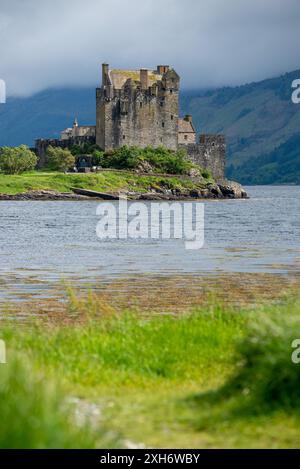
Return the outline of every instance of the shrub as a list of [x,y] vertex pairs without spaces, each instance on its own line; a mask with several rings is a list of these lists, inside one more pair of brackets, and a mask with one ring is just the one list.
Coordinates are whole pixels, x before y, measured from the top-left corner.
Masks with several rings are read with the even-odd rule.
[[20,174],[26,171],[30,171],[36,166],[37,162],[37,157],[26,145],[22,145],[14,148],[7,147],[3,147],[0,151],[0,170],[7,174]]
[[189,170],[195,166],[187,157],[185,150],[173,151],[163,147],[157,147],[159,148],[148,147],[144,148],[124,146],[118,149],[109,151],[104,153],[99,151],[94,151],[93,156],[97,160],[97,164],[105,168],[126,169],[137,169],[144,162],[149,163],[152,167],[154,172],[173,174],[185,174],[189,172]]
[[104,157],[104,152],[100,150],[94,150],[92,156],[92,164],[95,166],[104,166],[103,155]]
[[[142,149],[135,147],[122,146],[121,148],[115,150],[111,150],[101,154],[100,161],[100,165],[106,168],[125,169],[133,169],[137,167],[139,163],[142,159]],[[100,156],[99,152],[96,152],[96,155]]]
[[193,165],[187,158],[185,150],[180,150],[176,152],[168,149],[164,147],[160,147],[156,148],[146,147],[143,152],[143,156],[145,160],[146,160],[155,167],[161,172],[172,174],[183,174],[187,172]]
[[205,169],[204,168],[201,172],[203,178],[206,179],[212,179],[211,172],[209,170]]
[[293,352],[292,343],[295,339],[300,339],[300,321],[299,317],[300,307],[300,297],[287,302],[282,308],[267,308],[259,314],[251,324],[246,338],[241,344],[238,351],[237,361],[239,365],[239,371],[230,384],[230,387],[241,389],[251,401],[252,408],[273,408],[278,407],[291,408],[300,407],[300,364],[293,364],[291,357]]
[[73,155],[75,156],[82,155],[82,154],[89,155],[93,154],[93,152],[97,151],[101,151],[100,147],[98,145],[90,143],[85,143],[82,145],[78,145],[78,144],[71,146],[70,150]]
[[48,168],[55,171],[66,171],[74,167],[75,163],[75,158],[69,150],[58,147],[54,147],[50,146],[47,148]]

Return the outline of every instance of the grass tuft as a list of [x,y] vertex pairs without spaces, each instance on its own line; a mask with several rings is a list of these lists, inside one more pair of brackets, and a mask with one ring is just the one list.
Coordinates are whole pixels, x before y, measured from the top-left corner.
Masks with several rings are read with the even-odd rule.
[[286,409],[300,408],[300,365],[293,363],[292,358],[293,349],[292,344],[295,339],[300,339],[300,296],[290,298],[282,305],[276,308],[265,306],[262,310],[258,311],[250,323],[246,335],[238,348],[237,361],[237,373],[229,384],[229,389],[240,389],[251,401],[251,408],[269,409],[270,410],[282,407]]
[[113,444],[103,433],[96,437],[84,423],[81,427],[76,425],[75,416],[59,386],[47,376],[44,372],[33,369],[33,363],[20,358],[20,356],[10,354],[9,364],[0,366],[0,447],[17,449],[26,448],[74,448],[79,447],[94,448],[96,444],[100,445]]

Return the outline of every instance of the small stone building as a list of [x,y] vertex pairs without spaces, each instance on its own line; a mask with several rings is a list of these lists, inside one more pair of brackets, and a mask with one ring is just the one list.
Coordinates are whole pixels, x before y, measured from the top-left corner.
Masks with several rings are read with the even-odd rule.
[[192,117],[191,115],[187,115],[183,118],[179,118],[178,125],[178,144],[192,144],[196,143],[196,132],[193,125],[192,121]]
[[96,127],[94,126],[80,126],[79,127],[77,118],[75,118],[74,122],[72,127],[68,128],[67,128],[61,132],[61,140],[68,140],[73,138],[82,137],[94,137],[95,139],[96,133]]

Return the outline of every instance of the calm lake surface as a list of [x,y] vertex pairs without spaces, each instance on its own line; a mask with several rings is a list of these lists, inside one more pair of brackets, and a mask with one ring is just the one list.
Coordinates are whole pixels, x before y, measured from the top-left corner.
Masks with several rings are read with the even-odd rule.
[[95,212],[100,201],[82,201],[78,202],[64,201],[49,202],[29,201],[0,201],[0,279],[12,279],[20,286],[23,279],[31,276],[45,282],[73,278],[91,280],[96,277],[107,278],[130,275],[154,274],[163,275],[192,273],[205,275],[226,272],[259,272],[286,273],[299,270],[300,252],[300,186],[253,186],[246,189],[251,198],[247,200],[205,201],[205,244],[201,250],[186,250],[184,241],[179,239],[161,240],[142,239],[136,240],[99,240],[96,235],[96,226],[99,219]]

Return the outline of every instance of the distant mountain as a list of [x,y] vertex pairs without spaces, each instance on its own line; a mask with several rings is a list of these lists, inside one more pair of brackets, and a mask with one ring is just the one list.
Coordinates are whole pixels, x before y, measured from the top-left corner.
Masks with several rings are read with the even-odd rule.
[[[227,176],[240,181],[244,184],[300,183],[300,104],[296,105],[291,102],[291,84],[294,79],[300,78],[300,70],[279,77],[237,87],[230,87],[205,91],[201,90],[185,91],[181,92],[181,113],[192,113],[197,131],[203,133],[225,133],[228,141]],[[9,98],[6,105],[0,105],[0,146],[26,144],[32,146],[36,138],[58,137],[61,130],[71,125],[76,115],[81,125],[95,124],[95,89],[91,88],[71,88],[46,90],[28,98]]]
[[16,146],[24,143],[30,146],[34,146],[34,141],[38,138],[58,138],[61,132],[64,128],[72,126],[75,117],[78,117],[79,122],[82,126],[95,123],[95,89],[91,88],[77,88],[53,89],[44,91],[27,98],[8,98],[7,103],[0,106],[0,146]]
[[291,137],[286,141],[272,151],[254,158],[250,158],[241,165],[235,168],[232,165],[227,168],[227,176],[231,179],[237,179],[243,184],[300,184],[300,132]]
[[291,86],[293,79],[300,79],[300,69],[279,77],[237,87],[230,87],[198,93],[184,92],[182,98],[182,112],[192,114],[197,131],[203,133],[226,133],[228,144],[227,175],[246,184],[293,183],[300,183],[300,105],[293,104],[291,100],[292,90]]

